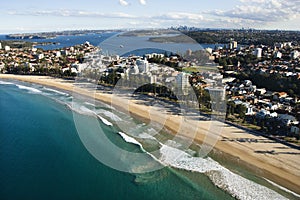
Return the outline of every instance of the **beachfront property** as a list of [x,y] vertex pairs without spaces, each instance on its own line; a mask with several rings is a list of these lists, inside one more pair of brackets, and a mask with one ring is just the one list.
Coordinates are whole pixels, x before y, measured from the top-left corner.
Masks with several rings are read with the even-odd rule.
[[[137,86],[146,83],[164,85],[172,89],[177,88],[185,95],[189,95],[190,87],[195,88],[200,91],[203,89],[207,91],[207,88],[225,88],[227,102],[233,102],[235,107],[242,107],[247,120],[250,124],[255,121],[258,125],[264,120],[275,120],[279,123],[283,122],[277,117],[282,114],[288,114],[294,117],[299,121],[300,114],[296,106],[298,101],[297,95],[288,93],[290,91],[270,91],[263,83],[256,80],[252,80],[250,75],[247,79],[241,80],[238,74],[246,71],[257,76],[276,75],[292,79],[300,79],[299,66],[299,54],[298,47],[290,43],[277,43],[272,46],[260,45],[240,46],[232,39],[227,48],[217,48],[206,51],[208,57],[207,62],[212,59],[218,62],[218,67],[219,71],[202,70],[198,65],[202,64],[196,59],[183,61],[179,55],[173,55],[167,56],[164,54],[153,53],[142,56],[134,56],[122,57],[118,55],[104,55],[100,53],[100,49],[87,42],[83,44],[58,50],[43,51],[34,47],[32,48],[16,49],[7,47],[0,50],[0,71],[4,73],[39,74],[43,74],[48,73],[52,74],[59,73],[64,76],[85,76],[91,79],[99,79],[99,84],[106,83],[114,73],[116,80],[122,79],[133,82],[132,84]],[[221,59],[237,59],[250,57],[252,55],[259,60],[255,63],[245,65],[241,61],[230,63],[223,63]],[[280,132],[290,132],[291,123],[283,123]],[[186,68],[196,69],[196,71],[190,72],[178,72]],[[186,56],[193,58],[194,52],[188,49]],[[272,125],[268,121],[263,124]],[[206,102],[209,108],[209,98]],[[265,111],[270,113],[263,114]],[[23,69],[26,71],[19,71]]]
[[76,64],[81,64],[83,60],[83,56],[91,52],[95,52],[99,49],[87,43],[83,44],[72,47],[68,47],[60,50],[44,50],[38,49],[34,47],[16,48],[11,48],[6,45],[4,49],[0,49],[0,62],[4,64],[4,68],[2,68],[0,72],[5,73],[30,74],[58,74],[60,70],[62,72],[71,71],[77,74],[78,72],[77,68],[73,66]]
[[[279,133],[285,135],[289,135],[292,124],[279,119],[281,115],[289,115],[293,117],[298,121],[300,120],[299,103],[299,83],[300,77],[299,58],[299,46],[291,42],[276,43],[272,46],[264,45],[255,45],[243,46],[242,48],[214,49],[211,55],[214,55],[215,59],[220,65],[220,70],[224,77],[223,81],[226,85],[226,91],[228,100],[234,102],[235,106],[242,105],[245,107],[246,119],[248,122],[267,127],[268,134],[275,134]],[[278,130],[271,131],[274,123],[278,124]],[[244,59],[248,59],[247,63],[242,63]],[[229,47],[233,46],[230,42]]]

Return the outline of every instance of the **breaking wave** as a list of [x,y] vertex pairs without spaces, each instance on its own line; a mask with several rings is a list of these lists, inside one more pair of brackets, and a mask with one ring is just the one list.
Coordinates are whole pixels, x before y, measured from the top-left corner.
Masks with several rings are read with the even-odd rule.
[[41,93],[43,92],[35,88],[22,85],[17,85],[19,84],[15,85],[20,89],[29,91],[30,92],[37,93]]
[[68,96],[70,95],[64,92],[49,88],[45,87],[42,89],[44,89],[51,92],[66,96]]
[[2,81],[0,81],[0,84],[3,85],[14,85],[14,83]]

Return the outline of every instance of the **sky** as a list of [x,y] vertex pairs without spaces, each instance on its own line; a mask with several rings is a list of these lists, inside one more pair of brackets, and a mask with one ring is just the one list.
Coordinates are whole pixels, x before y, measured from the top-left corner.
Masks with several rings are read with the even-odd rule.
[[10,0],[0,2],[0,33],[14,33],[33,32],[88,29],[131,29],[168,28],[172,26],[186,26],[204,28],[224,28],[229,29],[244,28],[267,29],[300,30],[300,0],[194,0],[71,0],[53,0],[49,1],[33,0]]

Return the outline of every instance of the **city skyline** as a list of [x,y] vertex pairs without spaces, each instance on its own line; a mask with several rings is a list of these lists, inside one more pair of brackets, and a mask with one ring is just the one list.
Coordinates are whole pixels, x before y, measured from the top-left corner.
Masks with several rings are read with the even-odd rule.
[[229,0],[225,2],[220,0],[216,0],[213,4],[205,1],[188,0],[184,1],[174,1],[142,0],[127,0],[97,1],[87,0],[83,3],[77,0],[73,1],[55,1],[41,3],[36,0],[25,1],[16,0],[1,2],[1,13],[0,15],[3,20],[0,29],[0,34],[30,32],[53,31],[83,29],[121,29],[164,28],[183,25],[204,28],[222,28],[229,29],[244,28],[267,29],[294,30],[300,30],[300,26],[298,22],[300,19],[300,0],[254,0],[250,1],[242,0]]

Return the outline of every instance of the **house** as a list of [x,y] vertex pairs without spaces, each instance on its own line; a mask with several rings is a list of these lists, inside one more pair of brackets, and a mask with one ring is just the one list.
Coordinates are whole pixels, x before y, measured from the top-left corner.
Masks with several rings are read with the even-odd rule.
[[292,124],[299,124],[299,123],[294,116],[286,114],[281,114],[283,115],[279,115],[278,119],[283,123],[288,126]]
[[274,103],[272,103],[266,99],[267,100],[258,100],[258,104],[263,107],[267,109],[268,110],[274,110],[272,111],[277,110],[279,109],[279,105]]
[[279,115],[275,112],[274,112],[270,114],[270,117],[273,118],[277,118],[278,116]]
[[266,118],[265,117],[270,115],[270,112],[266,110],[263,109],[261,110],[260,111],[256,113],[256,117],[262,119]]
[[277,93],[273,93],[273,100],[278,100],[284,98],[285,98],[289,95],[285,92],[275,92]]
[[263,89],[256,89],[256,92],[260,95],[262,95],[266,93],[267,92],[265,88],[261,88]]
[[5,64],[2,62],[0,62],[0,71],[5,68]]
[[252,83],[250,80],[245,80],[244,83],[244,85],[249,87],[250,85],[251,87]]
[[300,130],[299,126],[291,126],[291,128],[290,132],[296,135],[299,135],[300,131]]
[[37,60],[40,60],[44,58],[45,57],[43,53],[38,53],[40,54],[36,54],[35,57]]
[[256,96],[252,95],[248,95],[247,97],[246,95],[246,101],[253,105],[253,104],[257,104],[258,102],[258,98]]
[[243,103],[242,106],[243,104],[246,108],[246,110],[245,115],[250,116],[255,115],[255,112],[253,110],[253,106],[249,103]]

